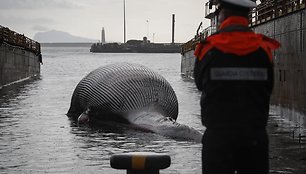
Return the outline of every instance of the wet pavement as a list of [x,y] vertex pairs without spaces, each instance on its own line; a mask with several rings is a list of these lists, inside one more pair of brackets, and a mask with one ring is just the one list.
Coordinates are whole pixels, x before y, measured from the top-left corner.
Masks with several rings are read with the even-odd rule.
[[280,121],[276,118],[280,117],[276,115],[271,117],[273,117],[270,121],[268,125],[268,129],[270,140],[270,173],[283,174],[306,174],[306,136],[300,137],[294,131],[293,127],[283,121]]

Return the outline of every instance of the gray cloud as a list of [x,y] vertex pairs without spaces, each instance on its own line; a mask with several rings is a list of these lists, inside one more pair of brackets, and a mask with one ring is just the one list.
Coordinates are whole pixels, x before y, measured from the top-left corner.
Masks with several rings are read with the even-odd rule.
[[79,8],[83,6],[81,4],[76,2],[77,1],[69,0],[13,0],[15,1],[9,0],[0,0],[0,9],[4,10],[17,9],[29,9],[29,10],[33,9],[52,8],[63,8],[61,9]]
[[12,15],[2,15],[1,14],[0,19],[3,23],[14,24],[52,24],[56,23],[55,21],[49,18],[36,18],[24,17]]

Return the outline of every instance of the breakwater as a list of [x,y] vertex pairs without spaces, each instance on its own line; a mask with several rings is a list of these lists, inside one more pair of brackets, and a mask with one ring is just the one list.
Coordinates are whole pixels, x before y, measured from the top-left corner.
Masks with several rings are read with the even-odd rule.
[[100,43],[96,43],[91,46],[90,52],[97,53],[179,53],[181,52],[180,43],[150,43],[150,40],[149,42],[145,36],[143,40],[129,40],[125,43],[120,44],[118,43],[106,43],[104,44]]
[[37,76],[40,74],[40,65],[42,62],[40,43],[37,42],[21,34],[15,32],[6,27],[0,26],[0,88],[5,86]]

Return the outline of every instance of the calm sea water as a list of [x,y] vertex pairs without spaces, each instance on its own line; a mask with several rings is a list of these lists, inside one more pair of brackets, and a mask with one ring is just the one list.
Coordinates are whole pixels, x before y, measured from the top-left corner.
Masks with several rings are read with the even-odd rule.
[[42,65],[40,78],[14,88],[2,89],[0,98],[0,173],[97,173],[114,174],[126,173],[125,171],[112,169],[109,160],[111,155],[126,152],[144,151],[149,152],[161,152],[169,154],[172,162],[170,167],[160,173],[201,173],[201,144],[187,141],[177,140],[155,134],[126,129],[119,131],[112,131],[99,128],[78,127],[69,120],[66,116],[70,103],[72,93],[78,82],[91,71],[101,66],[118,62],[128,62],[142,64],[156,71],[168,80],[176,92],[179,103],[179,111],[178,122],[191,126],[202,132],[206,129],[201,125],[199,104],[200,94],[196,89],[193,82],[180,77],[180,54],[120,54],[104,53],[96,54],[90,53],[88,47],[44,47],[42,51],[44,64]]
[[[79,127],[70,121],[65,114],[68,110],[73,90],[81,79],[91,71],[101,66],[118,62],[128,62],[142,64],[156,71],[168,80],[176,92],[179,103],[179,111],[178,122],[185,124],[202,132],[206,129],[201,125],[199,100],[200,95],[192,81],[183,78],[180,74],[180,54],[91,54],[88,47],[43,47],[43,63],[40,78],[14,87],[5,88],[0,90],[0,173],[91,173],[114,174],[124,174],[126,171],[111,169],[109,160],[111,155],[126,152],[136,152],[140,151],[170,154],[172,163],[170,167],[160,171],[165,174],[201,174],[201,151],[202,145],[194,142],[177,140],[159,135],[125,128],[121,130],[112,130],[100,128]],[[272,109],[268,129],[270,137],[270,159],[271,173],[282,173],[305,174],[306,170],[306,139],[300,144],[296,138],[292,138],[292,131],[298,131],[295,125],[289,124],[277,114],[277,109]]]

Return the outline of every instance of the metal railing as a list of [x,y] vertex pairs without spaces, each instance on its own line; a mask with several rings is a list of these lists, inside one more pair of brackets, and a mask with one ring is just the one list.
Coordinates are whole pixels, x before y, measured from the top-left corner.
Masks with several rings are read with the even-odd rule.
[[250,12],[249,18],[250,20],[249,25],[252,26],[260,24],[271,20],[275,18],[280,17],[287,14],[303,9],[306,7],[306,0],[266,0],[260,4]]
[[22,34],[16,33],[18,32],[13,31],[6,27],[4,27],[0,25],[0,43],[5,43],[12,46],[21,48],[22,49],[30,51],[38,55],[39,53],[40,55],[41,51],[40,43],[37,42],[27,37]]
[[[251,27],[271,20],[288,14],[306,8],[306,0],[266,0],[261,3],[255,8],[250,12],[249,19],[249,26]],[[186,43],[182,44],[181,49],[181,53],[183,54],[193,49],[195,49],[196,44],[210,35],[216,31],[215,27],[210,26],[205,29],[200,33]],[[206,5],[206,16],[211,13],[208,7],[208,2]],[[212,11],[214,10],[216,9],[212,9]]]
[[197,35],[195,35],[195,37],[187,42],[187,43],[182,44],[181,48],[181,52],[182,54],[193,49],[195,49],[197,43],[198,43],[202,40],[203,40],[212,34],[216,32],[216,27],[214,27],[210,26],[206,28]]

